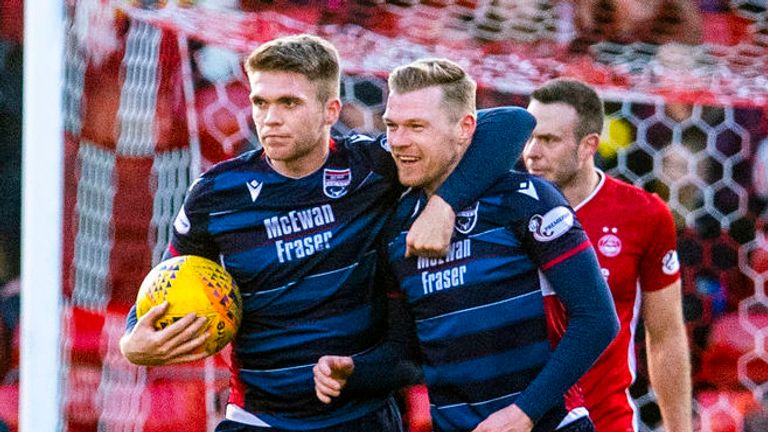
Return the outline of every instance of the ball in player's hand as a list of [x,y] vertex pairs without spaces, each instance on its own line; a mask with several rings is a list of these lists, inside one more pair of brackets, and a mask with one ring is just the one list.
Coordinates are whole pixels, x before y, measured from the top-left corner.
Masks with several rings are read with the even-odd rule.
[[239,327],[242,316],[242,302],[238,287],[230,274],[218,263],[199,256],[183,255],[163,261],[151,270],[142,282],[136,301],[136,312],[139,319],[153,307],[167,301],[169,304],[168,311],[155,322],[156,329],[162,329],[191,312],[209,319],[205,330],[210,334],[203,347],[208,354],[213,354],[224,348],[234,337]]

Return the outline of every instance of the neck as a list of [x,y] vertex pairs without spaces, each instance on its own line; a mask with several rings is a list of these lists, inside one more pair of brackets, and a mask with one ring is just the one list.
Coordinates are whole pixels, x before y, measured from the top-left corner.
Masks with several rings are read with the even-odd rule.
[[588,169],[584,169],[577,174],[566,184],[561,187],[562,192],[568,201],[571,207],[575,207],[584,201],[595,189],[599,183],[600,177],[597,171],[593,166]]

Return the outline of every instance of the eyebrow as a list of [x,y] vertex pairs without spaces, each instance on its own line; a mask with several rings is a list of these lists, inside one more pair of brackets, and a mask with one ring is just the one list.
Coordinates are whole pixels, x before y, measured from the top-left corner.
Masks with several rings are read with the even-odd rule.
[[[283,95],[276,98],[277,103],[281,103],[298,101],[300,102],[304,100],[301,97],[292,95]],[[262,101],[266,101],[267,99],[258,95],[249,95],[250,102]]]
[[[422,124],[426,124],[430,123],[425,119],[417,118],[410,118],[412,119],[407,119],[400,123],[401,124],[408,125],[412,125],[416,123]],[[391,118],[384,116],[382,116],[383,121],[389,123],[396,123]]]

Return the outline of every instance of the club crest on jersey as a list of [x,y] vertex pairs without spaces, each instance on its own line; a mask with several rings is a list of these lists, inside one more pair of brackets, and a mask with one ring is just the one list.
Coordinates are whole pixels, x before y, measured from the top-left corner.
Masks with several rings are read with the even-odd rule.
[[567,232],[574,224],[574,217],[570,210],[563,206],[559,206],[550,210],[542,216],[537,214],[530,218],[528,225],[528,229],[536,240],[543,242],[551,241],[558,238]]
[[598,249],[604,256],[609,257],[613,257],[617,256],[621,252],[622,244],[621,240],[617,236],[613,234],[604,234],[598,241]]
[[336,169],[324,169],[323,186],[323,191],[326,196],[333,199],[339,198],[345,195],[348,191],[349,186],[351,183],[351,169],[345,169],[340,170]]
[[468,234],[476,226],[479,204],[477,201],[474,205],[459,212],[456,216],[455,229],[459,232],[463,234]]
[[672,275],[678,272],[680,267],[677,252],[674,250],[669,250],[662,259],[662,270],[664,274],[668,275]]

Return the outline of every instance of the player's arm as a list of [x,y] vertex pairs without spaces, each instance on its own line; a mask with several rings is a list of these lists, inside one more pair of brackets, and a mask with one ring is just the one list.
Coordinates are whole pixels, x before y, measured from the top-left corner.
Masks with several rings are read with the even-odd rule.
[[[154,366],[192,361],[204,358],[207,354],[201,349],[209,334],[204,331],[207,322],[206,318],[190,314],[162,329],[156,329],[154,324],[167,310],[168,304],[161,304],[150,309],[141,319],[137,319],[136,308],[134,304],[126,317],[126,333],[121,337],[120,344],[121,353],[131,362],[140,365]],[[163,259],[179,255],[197,255],[218,261],[218,256],[211,240],[205,231],[207,213],[205,209],[207,195],[210,189],[205,178],[191,185],[184,203],[175,220],[171,241]]]
[[686,432],[692,431],[691,390],[690,364],[688,342],[682,314],[681,284],[679,279],[666,287],[657,291],[644,292],[642,299],[642,314],[646,332],[646,342],[649,374],[652,388],[656,394],[664,425],[666,430]]
[[346,357],[329,355],[321,357],[313,369],[317,398],[327,404],[342,393],[379,394],[385,395],[402,387],[420,383],[423,379],[420,369],[417,364],[418,346],[413,320],[392,271],[387,267],[385,253],[380,251],[379,268],[384,270],[377,272],[377,285],[383,289],[382,295],[387,294],[387,332],[383,341],[370,351],[354,357]]
[[568,324],[562,338],[547,364],[541,372],[518,399],[517,404],[533,419],[537,419],[560,400],[566,392],[589,368],[615,337],[619,328],[619,324],[611,294],[602,274],[593,248],[584,235],[584,242],[572,249],[563,251],[564,261],[547,263],[541,268],[544,276],[568,313]]
[[491,415],[476,428],[475,432],[498,430],[527,430],[550,409],[562,400],[563,396],[592,365],[618,332],[618,321],[611,296],[599,269],[598,263],[593,249],[585,238],[585,244],[564,252],[563,256],[572,255],[566,259],[542,270],[550,285],[563,303],[569,313],[569,322],[563,337],[544,368],[516,400],[514,404]]
[[665,429],[684,432],[692,430],[691,387],[689,349],[682,311],[682,297],[679,267],[676,250],[677,241],[675,223],[665,202],[655,195],[651,195],[651,201],[643,205],[650,212],[646,218],[654,223],[641,227],[645,229],[643,237],[647,243],[642,248],[644,252],[638,264],[638,274],[642,297],[642,315],[646,332],[647,357],[651,386],[656,394]]
[[403,387],[420,383],[423,379],[421,371],[409,349],[413,344],[411,337],[413,325],[402,299],[390,299],[388,309],[389,322],[388,335],[379,345],[364,354],[354,357],[327,355],[320,358],[313,369],[316,395],[323,403],[330,403],[333,398],[340,396],[343,390],[346,394],[360,394],[367,395],[376,394],[385,395]]

